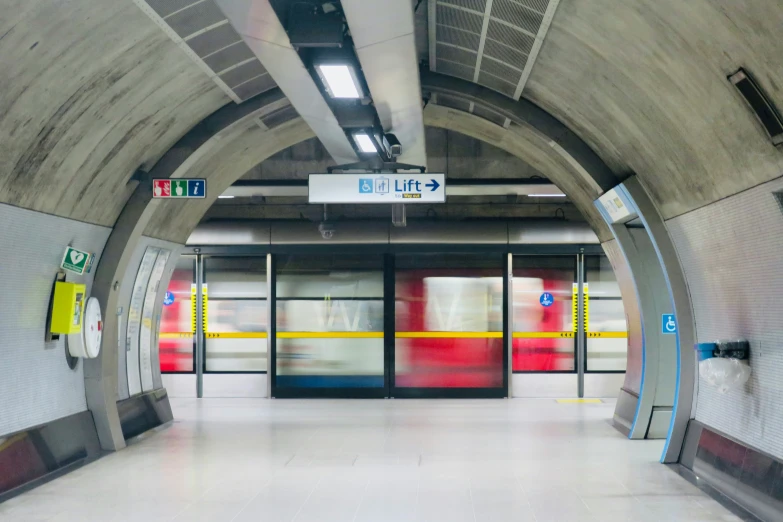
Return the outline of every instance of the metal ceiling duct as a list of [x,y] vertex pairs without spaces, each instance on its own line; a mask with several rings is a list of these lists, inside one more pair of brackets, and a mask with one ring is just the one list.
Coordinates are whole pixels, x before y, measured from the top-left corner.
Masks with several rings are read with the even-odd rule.
[[414,30],[414,15],[411,0],[342,0],[342,5],[361,66],[384,131],[394,133],[402,145],[402,154],[397,160],[404,163],[426,166],[425,135],[423,120],[422,100]]
[[342,164],[355,162],[359,159],[311,76],[293,47],[283,26],[268,0],[216,0],[217,4],[233,26],[279,86],[299,114],[308,124],[336,162]]

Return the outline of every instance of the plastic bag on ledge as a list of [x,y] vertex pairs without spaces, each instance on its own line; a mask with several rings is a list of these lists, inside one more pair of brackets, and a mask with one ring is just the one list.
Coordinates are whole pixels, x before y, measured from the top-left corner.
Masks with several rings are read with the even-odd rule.
[[710,358],[699,362],[699,370],[700,374],[706,381],[709,384],[717,387],[719,392],[724,394],[733,388],[738,388],[744,385],[748,380],[752,371],[746,361],[729,358]]

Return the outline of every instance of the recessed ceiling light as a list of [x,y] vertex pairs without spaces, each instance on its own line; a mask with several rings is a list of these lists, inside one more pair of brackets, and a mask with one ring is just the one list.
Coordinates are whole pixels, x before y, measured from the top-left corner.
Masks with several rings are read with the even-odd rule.
[[364,153],[376,153],[377,149],[374,143],[366,133],[358,133],[353,136],[356,143],[360,149]]
[[564,194],[529,194],[526,196],[531,197],[566,197],[566,195]]
[[359,85],[352,67],[345,65],[317,65],[316,69],[327,89],[330,96],[334,98],[350,98],[357,99],[362,97]]
[[230,195],[222,195],[218,196],[218,199],[232,199],[236,196]]

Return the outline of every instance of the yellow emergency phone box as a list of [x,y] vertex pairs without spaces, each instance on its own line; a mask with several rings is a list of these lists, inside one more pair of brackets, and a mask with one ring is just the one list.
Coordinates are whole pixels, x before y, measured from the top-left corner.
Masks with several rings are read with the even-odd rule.
[[62,282],[57,282],[55,286],[50,329],[51,333],[56,334],[72,334],[81,332],[84,309],[86,298],[86,285],[82,284]]

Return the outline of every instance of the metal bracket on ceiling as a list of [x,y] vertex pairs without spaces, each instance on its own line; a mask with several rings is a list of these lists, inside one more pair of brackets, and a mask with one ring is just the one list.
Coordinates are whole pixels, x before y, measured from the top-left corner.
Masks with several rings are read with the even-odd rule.
[[139,168],[131,175],[126,184],[129,184],[134,182],[139,183],[143,183],[151,181],[150,173]]
[[419,170],[422,174],[426,172],[426,167],[422,166],[395,162],[387,162],[378,157],[374,157],[370,159],[353,163],[327,167],[327,172],[331,174],[335,171],[354,171],[377,172],[386,171],[394,173],[400,170],[410,171]]

